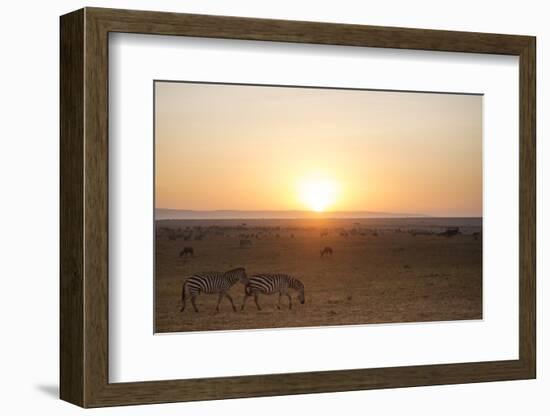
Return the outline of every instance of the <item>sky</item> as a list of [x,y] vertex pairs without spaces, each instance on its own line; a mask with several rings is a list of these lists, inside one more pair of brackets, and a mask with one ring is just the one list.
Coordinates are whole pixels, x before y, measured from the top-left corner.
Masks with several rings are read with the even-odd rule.
[[366,211],[421,214],[433,216],[482,217],[482,95],[472,95],[281,87],[219,84],[205,84],[156,81],[155,89],[155,208],[198,210],[253,210]]

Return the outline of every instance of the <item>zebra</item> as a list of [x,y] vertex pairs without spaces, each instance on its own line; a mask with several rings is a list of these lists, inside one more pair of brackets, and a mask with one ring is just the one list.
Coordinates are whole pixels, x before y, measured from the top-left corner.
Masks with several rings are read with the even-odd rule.
[[246,302],[249,297],[253,296],[258,310],[261,310],[258,299],[259,294],[271,295],[277,293],[279,294],[277,308],[280,309],[282,295],[286,295],[289,300],[289,309],[292,309],[292,300],[288,290],[291,289],[298,293],[298,299],[302,305],[305,303],[305,290],[304,285],[301,281],[286,274],[255,274],[250,278],[245,286],[245,294],[241,308],[243,310]]
[[190,298],[195,312],[199,312],[195,303],[195,299],[200,293],[209,294],[218,294],[218,299],[215,312],[219,312],[219,306],[222,298],[226,297],[230,302],[234,311],[237,311],[232,298],[228,293],[231,287],[238,282],[246,284],[248,280],[245,269],[241,267],[224,272],[213,272],[197,273],[185,280],[182,289],[181,299],[183,304],[180,312],[184,312],[186,305],[186,299]]

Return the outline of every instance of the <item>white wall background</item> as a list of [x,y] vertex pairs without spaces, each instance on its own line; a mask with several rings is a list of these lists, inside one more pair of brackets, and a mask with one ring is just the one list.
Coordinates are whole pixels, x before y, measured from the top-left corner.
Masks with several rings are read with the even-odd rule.
[[219,401],[91,410],[88,414],[151,414],[205,415],[209,414],[270,415],[312,413],[326,415],[344,411],[348,414],[388,414],[457,415],[486,413],[504,415],[520,414],[547,415],[550,404],[547,393],[550,387],[550,361],[546,359],[544,350],[549,333],[543,331],[546,309],[543,303],[550,300],[549,286],[544,283],[545,266],[544,251],[550,227],[542,216],[542,211],[550,209],[548,195],[543,188],[549,178],[550,146],[546,142],[548,134],[543,128],[544,104],[550,96],[545,72],[550,70],[545,65],[550,53],[550,29],[545,1],[476,1],[444,2],[423,0],[372,2],[344,0],[334,1],[279,0],[275,1],[233,0],[224,1],[206,0],[171,1],[167,0],[82,1],[54,0],[47,2],[20,1],[4,3],[0,19],[1,43],[0,88],[0,184],[2,192],[0,207],[0,317],[2,341],[0,345],[0,408],[3,414],[24,414],[32,412],[61,415],[77,414],[83,410],[58,400],[58,162],[59,15],[84,6],[95,6],[302,20],[537,35],[538,39],[538,257],[539,375],[537,380],[358,392]]

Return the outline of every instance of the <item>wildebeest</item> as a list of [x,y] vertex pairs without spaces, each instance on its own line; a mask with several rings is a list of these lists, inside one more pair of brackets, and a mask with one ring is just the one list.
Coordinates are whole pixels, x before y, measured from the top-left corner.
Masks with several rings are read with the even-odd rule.
[[241,239],[240,242],[240,246],[241,248],[246,247],[252,246],[252,241],[248,239]]
[[479,237],[481,237],[481,232],[474,232],[472,235],[475,240],[478,240]]
[[193,247],[185,246],[181,252],[180,250],[179,257],[187,257],[189,254],[192,258],[194,255],[194,251]]
[[245,269],[241,267],[225,272],[211,272],[197,273],[186,279],[183,285],[181,294],[182,306],[180,312],[184,312],[186,305],[186,299],[190,298],[195,312],[198,312],[195,302],[195,298],[201,294],[218,294],[218,299],[215,312],[219,312],[219,306],[222,298],[225,297],[229,300],[234,311],[237,311],[232,299],[228,292],[238,281],[246,285],[248,281]]
[[331,257],[333,253],[333,249],[331,247],[327,246],[322,250],[320,252],[320,256],[323,257],[326,255],[331,255]]

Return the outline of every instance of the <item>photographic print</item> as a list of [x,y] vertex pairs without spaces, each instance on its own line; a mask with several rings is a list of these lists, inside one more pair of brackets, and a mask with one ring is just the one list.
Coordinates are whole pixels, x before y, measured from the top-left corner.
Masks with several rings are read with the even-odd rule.
[[482,94],[468,94],[168,81],[154,81],[155,158],[155,282],[155,332],[173,332],[305,327],[482,319]]

